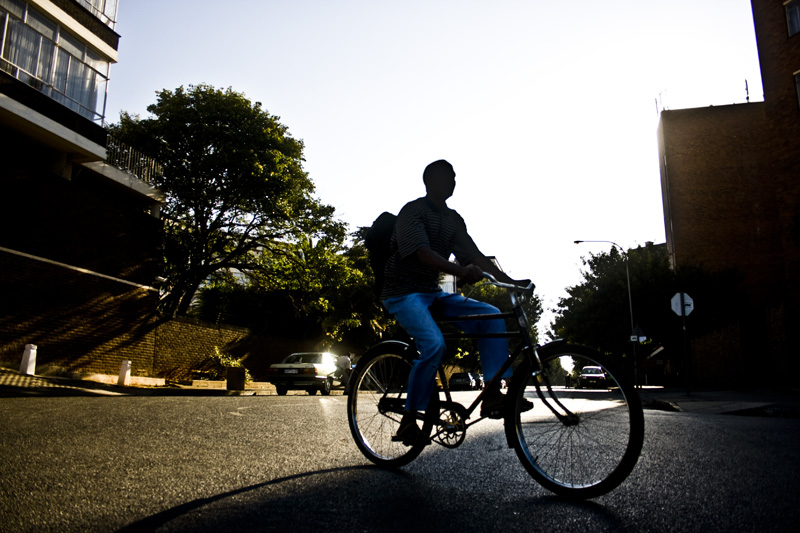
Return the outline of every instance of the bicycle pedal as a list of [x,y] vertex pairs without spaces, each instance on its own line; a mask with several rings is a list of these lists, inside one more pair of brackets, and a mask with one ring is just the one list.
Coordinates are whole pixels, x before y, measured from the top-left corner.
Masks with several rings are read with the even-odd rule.
[[502,409],[491,410],[486,411],[482,410],[480,414],[481,418],[500,419],[504,417]]

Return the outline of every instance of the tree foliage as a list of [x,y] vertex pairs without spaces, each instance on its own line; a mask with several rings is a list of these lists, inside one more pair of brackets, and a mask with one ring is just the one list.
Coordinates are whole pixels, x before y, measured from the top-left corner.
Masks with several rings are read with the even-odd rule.
[[275,257],[292,253],[292,244],[307,236],[341,242],[345,236],[345,226],[333,219],[334,209],[313,199],[314,185],[302,167],[303,142],[292,137],[279,119],[263,110],[259,102],[252,103],[245,96],[230,89],[221,90],[205,85],[159,91],[156,102],[147,108],[152,117],[144,119],[123,112],[120,123],[111,128],[114,135],[124,142],[140,148],[163,165],[164,175],[155,184],[167,197],[161,215],[165,222],[164,272],[167,290],[161,306],[165,314],[186,314],[198,288],[215,274],[224,279],[232,271],[243,273],[265,272],[264,256]]
[[201,289],[197,313],[200,318],[209,321],[219,321],[244,326],[262,334],[288,337],[325,339],[326,348],[337,344],[342,350],[360,352],[377,340],[386,327],[387,320],[372,289],[373,279],[363,244],[356,233],[349,245],[327,238],[315,240],[308,236],[285,246],[280,254],[266,249],[258,258],[262,265],[245,276],[233,276],[223,273],[214,277],[211,283]]
[[630,276],[634,326],[638,325],[650,338],[653,334],[653,328],[659,319],[651,320],[655,310],[650,304],[666,298],[667,304],[670,298],[666,294],[673,287],[673,279],[665,248],[651,245],[630,250],[624,255],[613,247],[609,253],[593,254],[582,260],[586,269],[583,273],[583,283],[567,288],[568,297],[560,300],[555,321],[552,326],[554,336],[594,347],[606,353],[630,355],[632,347],[629,339],[632,334],[626,263]]

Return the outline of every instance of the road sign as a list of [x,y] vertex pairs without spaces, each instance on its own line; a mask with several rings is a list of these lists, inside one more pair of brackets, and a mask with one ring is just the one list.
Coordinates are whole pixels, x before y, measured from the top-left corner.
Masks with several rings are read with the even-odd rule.
[[687,316],[694,310],[694,303],[692,298],[687,293],[676,293],[671,300],[671,306],[673,311],[679,316]]
[[637,342],[644,343],[647,339],[641,327],[637,324],[634,329],[633,333],[630,338],[631,342]]

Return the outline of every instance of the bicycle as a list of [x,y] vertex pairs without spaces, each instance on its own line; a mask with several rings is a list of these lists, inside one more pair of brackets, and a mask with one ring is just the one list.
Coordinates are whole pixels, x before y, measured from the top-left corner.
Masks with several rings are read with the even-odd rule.
[[[522,307],[523,298],[533,292],[533,284],[523,287],[503,283],[486,274],[489,284],[508,290],[513,311],[494,315],[463,316],[437,320],[439,324],[464,320],[511,319],[519,326],[519,330],[496,334],[444,333],[446,339],[500,336],[520,340],[506,362],[468,407],[453,400],[441,364],[438,371],[442,387],[434,390],[427,410],[419,416],[424,434],[431,436],[427,442],[408,447],[392,440],[402,417],[410,368],[417,354],[413,341],[387,340],[372,346],[359,360],[351,378],[347,409],[349,426],[357,447],[374,464],[388,468],[399,468],[413,461],[430,442],[454,449],[463,442],[468,428],[484,419],[469,420],[490,387],[497,385],[505,371],[515,366],[508,390],[503,417],[506,440],[530,475],[543,487],[561,496],[586,499],[606,494],[621,484],[633,470],[642,449],[644,437],[644,418],[640,400],[633,386],[608,358],[591,349],[558,341],[535,347],[531,341],[528,320]],[[570,364],[602,367],[605,379],[605,388],[579,391],[558,385],[564,381],[564,367]],[[534,409],[521,413],[522,398],[534,402]]]

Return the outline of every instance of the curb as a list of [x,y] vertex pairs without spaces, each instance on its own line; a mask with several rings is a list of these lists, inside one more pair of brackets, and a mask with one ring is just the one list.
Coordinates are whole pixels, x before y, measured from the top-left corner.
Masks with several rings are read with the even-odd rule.
[[[67,377],[48,375],[29,375],[4,367],[0,367],[0,397],[63,396],[76,395],[91,396],[95,395],[100,396],[277,396],[274,386],[265,382],[252,382],[243,390],[228,390],[226,381],[209,381],[205,380],[195,381],[192,385],[160,384],[144,381],[126,385],[116,385],[116,377],[96,374],[89,375],[94,379],[82,379],[83,375],[74,374]],[[298,395],[307,396],[306,391],[290,391],[290,396]],[[331,395],[343,395],[344,390],[333,390]]]

